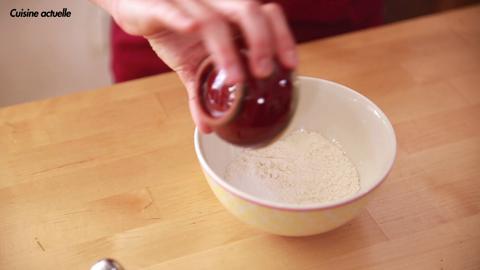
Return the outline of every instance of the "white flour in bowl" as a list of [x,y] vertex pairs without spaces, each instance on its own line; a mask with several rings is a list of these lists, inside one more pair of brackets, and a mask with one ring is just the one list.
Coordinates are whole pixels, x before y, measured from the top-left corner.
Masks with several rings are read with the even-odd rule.
[[328,140],[319,133],[300,130],[266,147],[258,149],[242,149],[234,159],[227,167],[225,173],[225,179],[240,189],[258,196],[278,202],[297,204],[302,205],[316,203],[330,202],[351,196],[359,191],[360,185],[358,173],[354,165],[345,154],[339,145]]

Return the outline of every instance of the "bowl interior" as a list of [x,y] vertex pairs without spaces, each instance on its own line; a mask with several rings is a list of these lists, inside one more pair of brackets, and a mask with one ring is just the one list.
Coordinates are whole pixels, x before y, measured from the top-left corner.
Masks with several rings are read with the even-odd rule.
[[[383,180],[393,164],[396,151],[396,140],[392,126],[382,111],[373,103],[358,93],[344,86],[324,80],[305,77],[299,77],[299,98],[297,110],[288,129],[281,135],[284,136],[296,130],[301,129],[320,132],[328,139],[339,141],[347,155],[356,166],[360,177],[361,190],[353,197],[358,197],[368,192]],[[215,180],[228,189],[233,192],[257,201],[278,206],[279,203],[269,201],[270,191],[264,189],[253,179],[239,183],[224,178],[225,169],[240,149],[225,142],[215,135],[206,135],[196,132],[197,154],[203,167],[212,175]],[[329,206],[343,202],[353,198],[346,198],[337,202],[319,204],[315,207]],[[296,207],[291,205],[287,207]]]

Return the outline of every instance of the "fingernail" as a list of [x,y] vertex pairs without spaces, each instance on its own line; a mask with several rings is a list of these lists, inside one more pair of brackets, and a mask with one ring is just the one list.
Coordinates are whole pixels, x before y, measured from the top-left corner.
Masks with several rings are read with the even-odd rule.
[[241,82],[243,78],[243,73],[241,69],[240,69],[238,65],[233,65],[227,68],[229,69],[225,70],[227,71],[227,75],[226,82],[228,84],[235,84]]
[[259,76],[266,76],[270,75],[273,70],[273,64],[272,60],[268,57],[263,57],[265,58],[261,58],[258,63],[258,70]]
[[298,58],[297,54],[295,50],[290,50],[286,52],[284,56],[288,63],[292,67],[293,67],[297,66],[298,62]]

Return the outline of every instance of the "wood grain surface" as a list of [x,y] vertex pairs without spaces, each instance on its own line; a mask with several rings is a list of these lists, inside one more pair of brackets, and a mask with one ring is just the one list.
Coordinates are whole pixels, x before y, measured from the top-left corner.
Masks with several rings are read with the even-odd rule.
[[217,202],[202,175],[193,150],[193,128],[183,87],[173,73],[116,85],[112,87],[0,109],[0,269],[87,269],[99,258],[112,257],[120,261],[127,270],[198,269],[480,269],[480,5],[301,45],[301,61],[300,74],[333,80],[352,87],[376,102],[392,120],[398,136],[399,152],[393,172],[364,212],[352,222],[332,232],[312,237],[292,238],[273,236],[251,228],[236,220]]

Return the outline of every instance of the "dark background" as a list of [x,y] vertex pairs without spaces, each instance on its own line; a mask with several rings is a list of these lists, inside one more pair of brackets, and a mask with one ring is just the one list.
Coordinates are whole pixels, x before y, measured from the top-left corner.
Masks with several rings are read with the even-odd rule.
[[385,0],[385,22],[387,23],[394,22],[414,17],[438,12],[475,3],[480,3],[480,0]]

